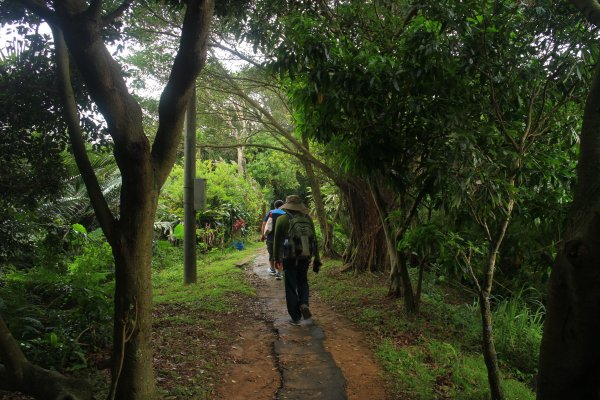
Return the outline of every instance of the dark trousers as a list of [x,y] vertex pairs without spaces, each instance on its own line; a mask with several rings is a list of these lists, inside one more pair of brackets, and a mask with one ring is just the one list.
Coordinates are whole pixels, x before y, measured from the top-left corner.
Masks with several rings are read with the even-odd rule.
[[309,298],[309,288],[307,276],[310,260],[306,259],[283,259],[285,290],[287,308],[288,312],[292,319],[297,320],[301,319],[300,304],[308,304]]

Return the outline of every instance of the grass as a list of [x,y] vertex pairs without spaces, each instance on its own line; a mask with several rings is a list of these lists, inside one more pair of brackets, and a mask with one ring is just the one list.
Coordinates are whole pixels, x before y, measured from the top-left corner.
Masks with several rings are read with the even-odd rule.
[[246,281],[243,270],[235,265],[252,256],[263,243],[248,243],[242,251],[231,249],[200,256],[197,265],[197,283],[185,285],[183,281],[183,249],[160,244],[156,247],[153,268],[154,334],[156,369],[161,399],[183,399],[198,400],[209,399],[218,381],[223,361],[222,353],[229,340],[228,330],[233,311],[239,302],[255,296],[255,291]]
[[[387,275],[342,273],[340,262],[328,261],[319,276],[311,281],[311,288],[315,289],[324,300],[353,321],[372,338],[372,347],[383,368],[394,398],[422,400],[435,399],[489,399],[487,372],[480,350],[481,325],[478,307],[474,305],[471,297],[460,291],[441,285],[429,277],[425,278],[420,315],[410,318],[403,314],[402,301],[387,298]],[[535,395],[527,384],[515,378],[527,381],[531,376],[531,360],[537,360],[539,312],[527,313],[524,303],[516,299],[510,304],[499,303],[496,313],[497,336],[501,336],[498,347],[501,359],[503,389],[508,400],[534,399]],[[526,340],[518,340],[524,335]]]

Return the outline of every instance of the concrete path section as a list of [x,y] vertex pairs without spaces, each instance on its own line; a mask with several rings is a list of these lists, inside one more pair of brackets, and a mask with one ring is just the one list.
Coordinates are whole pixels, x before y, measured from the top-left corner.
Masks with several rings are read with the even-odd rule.
[[253,273],[265,283],[257,291],[259,296],[265,305],[266,311],[272,318],[274,328],[278,335],[274,349],[282,376],[282,386],[276,395],[279,400],[347,400],[345,377],[335,363],[331,354],[324,349],[323,341],[325,334],[318,324],[318,315],[313,315],[314,319],[302,320],[300,326],[291,325],[286,306],[283,280],[279,281],[269,274],[268,254],[261,252],[254,261],[252,267]]

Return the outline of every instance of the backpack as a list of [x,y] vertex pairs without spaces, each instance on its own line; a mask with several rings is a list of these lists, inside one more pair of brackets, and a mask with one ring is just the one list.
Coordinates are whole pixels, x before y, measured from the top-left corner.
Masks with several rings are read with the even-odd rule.
[[272,211],[271,213],[270,211],[269,216],[265,224],[263,234],[265,236],[272,232],[273,230],[273,222]]
[[311,219],[308,215],[302,214],[293,215],[289,213],[285,213],[289,216],[289,228],[287,237],[284,243],[284,258],[300,258],[309,259],[315,254],[315,235]]

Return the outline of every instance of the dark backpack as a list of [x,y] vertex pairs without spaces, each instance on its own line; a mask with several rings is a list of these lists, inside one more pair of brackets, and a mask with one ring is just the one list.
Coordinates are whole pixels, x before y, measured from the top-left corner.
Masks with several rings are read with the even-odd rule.
[[289,228],[287,237],[284,244],[284,258],[300,258],[309,259],[315,254],[315,237],[313,225],[309,216],[304,214],[300,214],[292,215],[291,213],[287,213],[289,220]]

